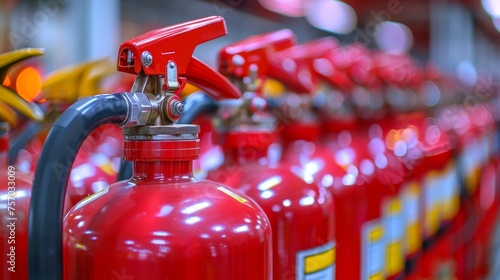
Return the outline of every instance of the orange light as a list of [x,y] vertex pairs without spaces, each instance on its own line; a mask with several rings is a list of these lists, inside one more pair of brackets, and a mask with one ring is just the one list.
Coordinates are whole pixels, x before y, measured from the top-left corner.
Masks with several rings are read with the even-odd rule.
[[17,78],[16,83],[16,88],[18,93],[21,97],[27,101],[32,101],[39,95],[41,88],[41,78],[39,74],[35,68],[31,67],[27,67],[20,72]]
[[400,133],[398,130],[392,129],[388,132],[388,133],[386,137],[386,147],[390,150],[394,150],[396,143],[399,139],[400,137]]
[[11,80],[9,75],[6,75],[6,76],[2,84],[3,86],[8,87],[11,85]]

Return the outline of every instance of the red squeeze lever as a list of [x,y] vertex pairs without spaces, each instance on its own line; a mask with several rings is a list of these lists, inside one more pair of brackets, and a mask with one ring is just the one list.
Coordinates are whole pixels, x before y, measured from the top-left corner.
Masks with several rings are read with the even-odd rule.
[[242,95],[239,90],[220,74],[199,60],[192,56],[196,46],[202,43],[227,34],[224,18],[217,16],[212,16],[151,31],[121,44],[119,51],[117,70],[123,72],[134,74],[144,73],[145,75],[165,77],[164,89],[175,91],[176,95],[181,92],[187,81],[205,91],[217,99],[228,98],[238,98]]
[[253,36],[223,48],[219,53],[219,70],[222,74],[239,78],[243,78],[249,76],[251,71],[256,70],[256,73],[259,78],[268,77],[276,79],[283,83],[291,90],[297,92],[311,92],[312,89],[310,85],[302,83],[299,78],[299,74],[297,71],[291,72],[286,71],[279,61],[274,55],[279,51],[292,47],[296,44],[295,34],[289,28],[268,33]]
[[348,63],[348,70],[349,74],[354,81],[367,87],[373,88],[379,86],[380,81],[377,76],[374,72],[374,63],[372,57],[371,51],[363,45],[359,43],[355,43],[349,45],[345,47],[346,55]]
[[326,67],[315,67],[316,61],[320,59],[327,60],[323,58],[328,55],[331,51],[340,47],[340,45],[336,39],[332,37],[326,37],[324,38],[318,39],[304,44],[298,45],[292,47],[278,52],[275,56],[280,63],[283,70],[291,74],[297,75],[302,84],[307,84],[310,88],[314,88],[317,83],[318,78],[326,78],[327,82],[331,80],[333,73],[333,65],[328,61],[324,61],[329,64],[330,73],[328,75]]

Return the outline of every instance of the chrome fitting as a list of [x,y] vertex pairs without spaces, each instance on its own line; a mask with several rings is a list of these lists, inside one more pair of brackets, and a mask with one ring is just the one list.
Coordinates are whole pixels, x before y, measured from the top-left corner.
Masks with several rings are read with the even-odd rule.
[[128,104],[129,112],[127,119],[121,126],[124,127],[140,126],[148,124],[148,122],[151,116],[154,105],[152,101],[154,98],[153,96],[149,97],[147,93],[138,92],[136,93],[124,93],[124,97],[126,98]]

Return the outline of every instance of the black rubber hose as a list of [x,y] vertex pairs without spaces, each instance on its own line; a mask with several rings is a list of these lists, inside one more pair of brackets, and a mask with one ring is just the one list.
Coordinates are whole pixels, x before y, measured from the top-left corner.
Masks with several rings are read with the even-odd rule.
[[205,114],[210,114],[215,113],[218,109],[218,103],[211,97],[204,93],[200,92],[196,92],[191,94],[186,98],[185,98],[183,102],[184,106],[184,111],[181,115],[177,123],[182,124],[189,124],[193,123],[196,118],[200,115]]
[[25,147],[28,142],[32,139],[40,132],[41,128],[41,124],[36,122],[30,122],[22,131],[19,135],[15,135],[10,142],[10,146],[8,154],[9,160],[9,164],[13,164],[19,153],[21,149]]
[[[23,127],[21,131],[17,132],[17,131],[11,134],[9,142],[9,151],[8,155],[9,159],[9,164],[13,164],[16,159],[18,155],[20,150],[26,146],[30,140],[31,140],[41,131],[42,127],[42,123],[32,121],[28,121],[28,123]],[[47,102],[45,103],[37,103],[38,107],[44,112],[45,116],[49,110],[51,105]]]
[[128,103],[125,94],[108,94],[98,95],[80,100],[69,107],[57,120],[48,135],[40,155],[33,185],[29,221],[29,242],[28,246],[29,258],[29,280],[63,280],[63,268],[62,247],[63,205],[68,180],[74,160],[81,145],[87,136],[95,129],[101,125],[108,123],[120,124],[126,120],[128,111]]

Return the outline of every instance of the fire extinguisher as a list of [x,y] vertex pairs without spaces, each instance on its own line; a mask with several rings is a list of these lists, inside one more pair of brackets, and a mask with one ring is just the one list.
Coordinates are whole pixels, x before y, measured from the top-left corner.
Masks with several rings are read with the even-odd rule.
[[[2,223],[0,230],[0,240],[2,271],[0,274],[2,279],[28,279],[27,269],[28,249],[27,250],[28,236],[28,222],[29,200],[31,192],[32,177],[22,173],[15,167],[8,164],[9,134],[9,126],[17,126],[21,121],[18,113],[34,121],[41,121],[44,116],[43,111],[35,104],[24,100],[13,91],[1,85],[0,86],[0,207],[0,216]],[[42,55],[43,51],[39,49],[21,49],[0,55],[0,80],[4,80],[6,74],[9,68],[13,65],[31,57]]]
[[[316,173],[316,178],[329,185],[328,189],[333,194],[335,205],[336,224],[343,224],[336,232],[337,248],[337,262],[336,277],[340,279],[366,279],[370,277],[384,277],[386,269],[385,227],[380,208],[382,191],[384,186],[375,182],[376,174],[381,172],[370,157],[368,146],[369,140],[363,128],[368,122],[364,123],[359,122],[355,113],[356,109],[366,106],[363,110],[365,117],[378,115],[376,106],[368,100],[377,96],[370,96],[370,89],[375,89],[375,84],[370,84],[365,78],[367,71],[353,71],[357,75],[355,80],[349,68],[364,64],[370,65],[370,61],[364,59],[367,51],[355,45],[333,49],[324,57],[316,58],[313,62],[313,73],[323,78],[324,84],[320,87],[320,91],[315,102],[321,117],[324,134],[322,144],[333,159],[334,163],[330,163],[330,167],[337,166],[336,170],[331,168],[326,174]],[[378,190],[378,194],[369,194],[370,189]],[[374,254],[381,256],[376,258],[370,258]],[[359,70],[368,70],[364,66]]]
[[[187,80],[218,99],[240,97],[240,92],[222,76],[191,55],[196,45],[226,34],[224,18],[213,16],[152,31],[125,42],[120,46],[117,70],[138,75],[131,92],[96,96],[78,101],[64,112],[50,132],[38,161],[46,163],[36,169],[30,216],[30,278],[35,279],[61,279],[63,270],[65,279],[104,279],[124,277],[147,279],[270,279],[272,274],[271,228],[264,212],[251,199],[231,188],[214,182],[196,180],[192,175],[192,160],[198,156],[198,126],[174,124],[184,109],[178,96]],[[130,180],[114,184],[78,203],[67,215],[62,225],[62,198],[72,162],[85,136],[102,123],[120,123],[124,128],[124,154],[126,159],[134,162],[134,174]],[[83,132],[68,135],[67,129]],[[56,152],[62,148],[72,152],[68,153]],[[56,173],[52,166],[60,166]],[[61,132],[69,136],[60,138]]]
[[[394,77],[394,70],[404,73],[403,78],[397,81],[393,78],[397,87],[391,90],[398,92],[403,92],[405,106],[391,103],[393,110],[401,112],[394,123],[396,129],[390,131],[387,137],[390,148],[404,163],[409,175],[408,180],[403,187],[401,194],[404,200],[409,201],[413,198],[418,197],[418,211],[406,211],[407,218],[412,218],[411,213],[416,213],[413,217],[418,216],[421,226],[413,226],[415,231],[421,233],[421,238],[413,234],[413,239],[407,238],[407,259],[407,264],[411,266],[408,272],[415,272],[422,277],[430,277],[438,272],[460,277],[460,271],[455,268],[461,266],[460,254],[456,243],[452,239],[457,217],[460,209],[460,184],[454,156],[456,151],[453,142],[445,131],[440,127],[438,115],[440,90],[434,83],[425,80],[422,72],[409,57],[399,56],[392,58],[397,67],[385,74]],[[435,101],[429,100],[429,95],[438,95]],[[424,255],[413,250],[421,246]],[[404,150],[398,149],[398,143],[403,143]],[[408,220],[406,224],[408,230],[413,225]]]
[[[469,219],[472,230],[471,238],[466,250],[468,266],[466,273],[466,277],[471,278],[478,278],[485,277],[488,270],[487,259],[488,247],[497,212],[496,204],[498,204],[498,199],[495,198],[495,189],[498,184],[497,181],[498,172],[495,167],[495,161],[490,144],[494,135],[494,119],[484,100],[485,93],[483,92],[485,84],[478,84],[474,92],[470,92],[468,96],[467,101],[463,106],[464,111],[470,120],[470,125],[469,132],[472,137],[471,142],[466,146],[466,150],[471,158],[472,164],[466,164],[465,158],[462,158],[462,168],[472,170],[477,169],[475,175],[469,176],[466,182],[478,184],[468,189],[470,192],[468,198],[471,204],[472,212]],[[474,174],[473,170],[470,174]]]
[[[304,117],[300,115],[303,108],[288,108],[288,112],[293,112],[285,127],[284,140],[288,148],[284,155],[285,162],[293,166],[302,166],[305,172],[310,172],[318,183],[323,185],[332,193],[336,206],[335,211],[336,223],[344,225],[336,232],[338,262],[336,272],[339,279],[351,279],[368,276],[368,267],[373,260],[368,256],[373,248],[382,247],[381,255],[385,255],[386,261],[379,261],[380,273],[390,280],[403,276],[403,246],[402,219],[402,206],[397,196],[396,186],[403,178],[399,161],[387,151],[378,149],[371,149],[376,141],[374,132],[370,136],[356,126],[352,108],[347,91],[352,90],[352,81],[337,68],[340,64],[337,57],[342,55],[343,50],[330,46],[321,51],[323,40],[315,41],[279,52],[289,56],[295,52],[295,57],[299,56],[302,47],[304,52],[302,56],[309,56],[310,60],[304,59],[303,63],[308,65],[313,73],[325,83],[319,87],[323,96],[316,101],[325,122],[329,127],[329,136],[337,139],[335,143],[324,146],[320,143],[304,143],[306,139],[310,139],[316,135]],[[374,231],[379,245],[373,246],[361,241],[363,237],[361,233],[364,223],[376,222],[381,219],[381,226]],[[378,210],[365,212],[362,205],[368,197],[367,206]],[[385,156],[387,162],[385,166],[373,164]],[[299,102],[284,102],[288,107]],[[299,132],[301,128],[310,128],[307,132]],[[304,149],[304,153],[300,153],[297,146]],[[366,197],[355,197],[363,193]],[[302,141],[289,142],[300,138]],[[371,194],[371,189],[377,190]]]
[[413,157],[420,154],[416,146],[416,138],[419,132],[414,123],[414,119],[420,119],[421,115],[416,118],[410,115],[411,110],[415,110],[417,94],[415,90],[411,89],[408,71],[396,57],[381,52],[374,55],[374,71],[383,83],[385,113],[385,117],[380,123],[380,130],[377,140],[384,143],[388,163],[394,168],[403,170],[404,180],[392,186],[382,205],[386,218],[388,235],[387,239],[388,273],[390,280],[409,276],[421,252],[422,233],[420,227],[420,203],[421,193],[420,182],[413,172]]
[[[363,264],[367,266],[368,258],[362,259],[361,238],[360,232],[367,215],[363,208],[366,200],[363,191],[373,173],[373,163],[371,172],[368,171],[369,160],[358,153],[361,146],[352,143],[350,136],[354,135],[356,126],[352,105],[348,100],[347,91],[352,88],[352,80],[340,71],[332,61],[330,56],[342,51],[336,41],[330,38],[324,38],[280,51],[275,57],[282,60],[293,59],[298,70],[303,72],[302,76],[310,75],[312,83],[315,87],[314,98],[309,94],[298,95],[290,92],[279,102],[281,130],[282,158],[280,163],[326,189],[333,197],[335,204],[333,211],[336,225],[343,225],[335,227],[336,248],[335,279],[362,279]],[[326,145],[320,141],[322,126],[326,127],[330,137],[341,140]],[[323,124],[313,110],[313,106],[319,110]]]
[[[361,79],[353,79],[349,70],[357,61],[363,61],[363,55],[358,50],[356,45],[349,45],[334,49],[323,58],[316,58],[313,64],[313,71],[323,77],[324,84],[318,96],[322,98],[314,100],[321,119],[322,135],[321,144],[328,150],[336,165],[342,168],[337,171],[331,170],[327,176],[320,176],[321,180],[326,179],[325,183],[332,185],[328,188],[334,197],[336,224],[341,226],[336,227],[337,251],[338,257],[337,262],[336,279],[367,279],[373,276],[383,277],[385,269],[385,234],[381,219],[374,217],[368,218],[367,209],[377,203],[378,198],[368,196],[366,187],[372,187],[376,165],[366,154],[368,145],[367,139],[361,140],[365,136],[358,132],[364,130],[363,115],[356,113],[365,97],[370,98],[368,89]],[[371,116],[374,111],[366,107],[363,111]],[[371,258],[374,253],[380,257]],[[355,101],[360,101],[357,107]],[[371,106],[369,101],[365,105]]]
[[[341,216],[352,215],[345,224],[350,226],[349,235],[352,239],[349,247],[357,248],[348,253],[352,256],[346,263],[345,273],[351,273],[349,278],[356,277],[363,279],[374,277],[394,279],[404,276],[402,219],[403,221],[403,205],[396,195],[399,185],[404,177],[400,163],[386,147],[382,126],[387,126],[387,121],[383,118],[385,115],[381,83],[377,76],[372,73],[374,66],[371,52],[359,44],[353,44],[334,51],[329,56],[329,60],[341,73],[345,73],[355,83],[337,83],[336,91],[343,92],[342,99],[350,110],[346,110],[343,115],[333,117],[327,113],[322,113],[327,128],[324,141],[335,152],[336,160],[342,160],[349,173],[342,188],[337,189],[338,195],[334,197]],[[320,112],[327,112],[330,105],[326,104]],[[355,271],[359,271],[359,275],[353,275],[347,268]],[[335,123],[337,119],[341,125],[336,130]],[[357,117],[352,112],[360,112]],[[374,254],[381,257],[372,258]]]
[[385,111],[385,117],[380,124],[381,129],[378,139],[384,143],[385,149],[389,151],[387,159],[393,167],[397,161],[401,162],[401,168],[406,167],[405,180],[392,187],[383,203],[383,207],[386,215],[388,236],[387,252],[388,260],[388,274],[390,279],[397,279],[409,273],[420,248],[421,233],[419,227],[419,208],[420,189],[412,175],[408,176],[408,169],[411,169],[411,164],[405,160],[409,151],[414,151],[410,148],[416,144],[411,142],[417,133],[414,127],[408,127],[406,122],[401,123],[399,119],[404,118],[410,108],[415,106],[414,101],[417,95],[408,88],[408,73],[394,57],[384,53],[376,53],[374,57],[374,71],[383,83]]
[[478,260],[478,264],[475,268],[473,277],[479,278],[483,278],[492,273],[493,269],[493,265],[487,260],[493,256],[494,229],[498,219],[500,202],[498,184],[500,173],[499,167],[498,132],[499,128],[498,123],[498,107],[494,105],[498,98],[496,88],[490,83],[481,77],[478,82],[478,94],[476,93],[479,108],[483,107],[482,119],[482,126],[487,143],[485,152],[486,160],[481,177],[481,184],[479,190],[479,194],[476,199],[476,204],[482,215],[475,239],[479,242],[475,250],[479,256]]
[[[216,181],[230,184],[253,199],[263,208],[270,220],[273,233],[273,279],[330,279],[334,278],[336,257],[334,232],[333,203],[331,196],[323,187],[314,184],[298,170],[290,170],[290,167],[276,162],[276,150],[270,148],[280,131],[276,129],[276,120],[272,113],[265,110],[266,102],[261,87],[269,77],[279,81],[292,90],[298,92],[310,92],[310,83],[302,83],[300,71],[292,67],[284,70],[280,61],[276,59],[276,52],[291,47],[295,44],[295,35],[289,30],[285,29],[253,36],[225,47],[219,51],[219,70],[243,88],[244,94],[242,99],[229,102],[219,102],[219,109],[213,121],[214,142],[222,146],[224,153],[224,162],[217,169],[209,171],[207,178]],[[290,66],[294,61],[288,61]]]

